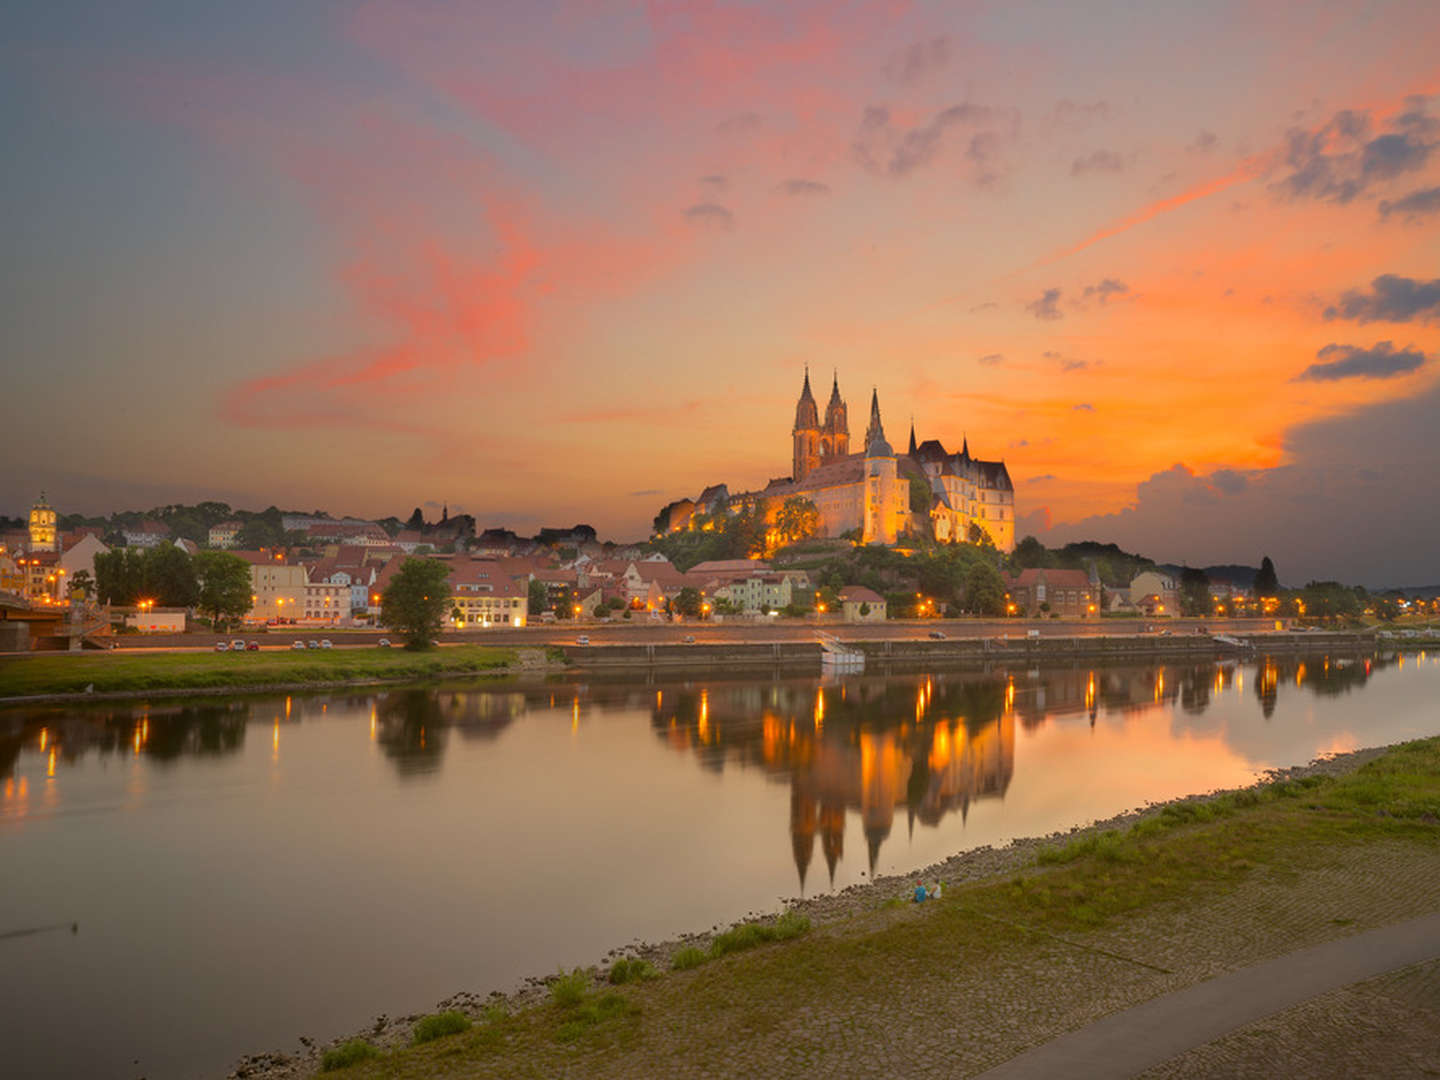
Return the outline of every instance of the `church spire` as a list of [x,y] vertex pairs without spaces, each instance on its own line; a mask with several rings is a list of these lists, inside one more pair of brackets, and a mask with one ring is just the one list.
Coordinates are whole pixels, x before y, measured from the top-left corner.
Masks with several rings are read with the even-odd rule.
[[918,448],[917,443],[913,418],[913,413],[911,419],[908,452],[909,456],[914,457],[917,453]]
[[878,401],[878,390],[872,387],[872,398],[869,423],[865,435],[865,446],[867,450],[877,436],[883,439],[883,432]]
[[795,430],[800,432],[819,428],[818,409],[809,383],[808,365],[806,365],[802,392],[796,406]]

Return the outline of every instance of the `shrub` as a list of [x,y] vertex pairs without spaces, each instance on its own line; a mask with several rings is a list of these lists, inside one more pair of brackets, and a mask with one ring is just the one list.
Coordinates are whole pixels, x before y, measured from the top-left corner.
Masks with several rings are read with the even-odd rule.
[[557,1039],[563,1042],[574,1041],[591,1028],[609,1021],[637,1014],[641,1009],[616,992],[607,992],[584,1002],[570,1014],[570,1018],[560,1025],[556,1033]]
[[352,1039],[336,1047],[326,1050],[322,1056],[321,1071],[331,1071],[341,1069],[378,1056],[381,1052],[365,1039]]
[[616,985],[647,980],[657,977],[657,973],[652,965],[648,961],[637,958],[622,958],[614,963],[609,973],[609,982]]
[[703,951],[693,946],[680,949],[672,958],[672,970],[687,970],[695,968],[704,963],[707,958]]
[[590,983],[589,975],[577,967],[568,975],[561,970],[550,986],[551,998],[556,1005],[566,1008],[578,1005],[583,1001]]
[[716,957],[749,949],[765,943],[792,938],[806,932],[810,926],[808,916],[792,911],[782,914],[773,924],[753,923],[740,924],[716,936],[711,943],[711,955]]
[[417,1022],[413,1030],[412,1043],[417,1045],[443,1037],[464,1032],[470,1028],[472,1022],[466,1015],[456,1010],[450,1010],[445,1012],[429,1015]]

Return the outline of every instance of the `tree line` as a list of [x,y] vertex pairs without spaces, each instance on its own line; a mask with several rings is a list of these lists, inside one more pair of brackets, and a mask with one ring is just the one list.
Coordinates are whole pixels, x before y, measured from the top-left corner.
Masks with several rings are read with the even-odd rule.
[[193,557],[173,544],[163,543],[152,548],[119,548],[94,556],[94,588],[100,603],[134,607],[144,600],[158,607],[191,608],[211,619],[218,630],[241,619],[252,607],[251,577],[249,564],[239,557],[220,551],[204,551]]

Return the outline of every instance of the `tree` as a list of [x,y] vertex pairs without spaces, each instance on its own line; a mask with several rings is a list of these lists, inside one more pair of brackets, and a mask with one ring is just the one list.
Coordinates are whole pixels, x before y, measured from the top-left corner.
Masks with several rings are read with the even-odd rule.
[[280,546],[283,540],[283,531],[276,525],[262,517],[254,517],[245,523],[236,534],[234,543],[236,547],[245,550],[255,550]]
[[88,600],[95,594],[96,584],[89,570],[81,569],[74,574],[70,582],[69,593],[73,596],[78,596],[83,600]]
[[994,542],[988,531],[978,523],[972,521],[969,527],[967,535],[967,542],[982,546],[994,547]]
[[812,501],[800,496],[791,496],[784,501],[777,515],[776,526],[783,540],[791,543],[811,537],[818,533],[820,525],[820,515],[818,509]]
[[1004,582],[996,568],[987,562],[977,560],[971,567],[965,578],[965,590],[966,606],[971,613],[994,616],[1004,615],[1005,611],[1005,595]]
[[382,594],[381,622],[405,637],[407,649],[425,649],[439,633],[449,606],[449,566],[442,561],[408,557]]
[[1190,616],[1205,616],[1211,612],[1212,604],[1209,578],[1203,569],[1187,568],[1182,569],[1180,588],[1180,603],[1182,615]]
[[747,503],[725,523],[725,558],[747,558],[764,554],[766,527],[763,513],[753,501]]
[[1032,535],[1023,538],[1016,546],[1011,556],[1012,564],[1016,569],[1035,568],[1042,568],[1052,565],[1051,554],[1037,538]]
[[700,615],[702,602],[699,590],[691,586],[683,587],[675,598],[672,605],[676,612],[687,617],[696,617]]
[[148,598],[155,601],[159,607],[187,607],[195,605],[199,592],[199,584],[193,560],[185,550],[167,542],[145,552],[141,557],[143,588]]
[[925,513],[929,511],[933,497],[930,485],[923,477],[911,477],[909,483],[909,508],[912,513]]
[[215,630],[220,631],[228,622],[240,620],[252,607],[252,583],[250,567],[243,559],[224,552],[210,551],[201,553],[194,559],[199,585],[196,607],[199,613],[210,615]]
[[536,616],[548,609],[549,603],[548,589],[543,581],[532,578],[528,585],[527,608],[530,614]]
[[1272,559],[1267,555],[1262,558],[1261,565],[1254,579],[1253,590],[1256,597],[1276,597],[1279,592],[1279,585],[1277,576]]

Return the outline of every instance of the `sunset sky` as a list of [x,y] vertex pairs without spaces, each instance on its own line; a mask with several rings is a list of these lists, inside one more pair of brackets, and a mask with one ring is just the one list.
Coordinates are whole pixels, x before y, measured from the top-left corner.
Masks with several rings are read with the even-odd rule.
[[1382,586],[1440,580],[1440,3],[692,3],[166,2],[54,0],[10,14],[0,52],[0,204],[7,466],[0,474],[0,512],[20,514],[42,487],[60,511],[104,512],[200,498],[375,516],[439,504],[521,530],[586,521],[619,540],[642,537],[660,504],[722,481],[738,492],[789,472],[794,403],[808,362],[822,404],[835,369],[858,436],[875,385],[893,443],[917,431],[1009,464],[1023,536],[1111,540],[1166,561],[1254,563],[1271,553],[1286,584],[1324,576]]

